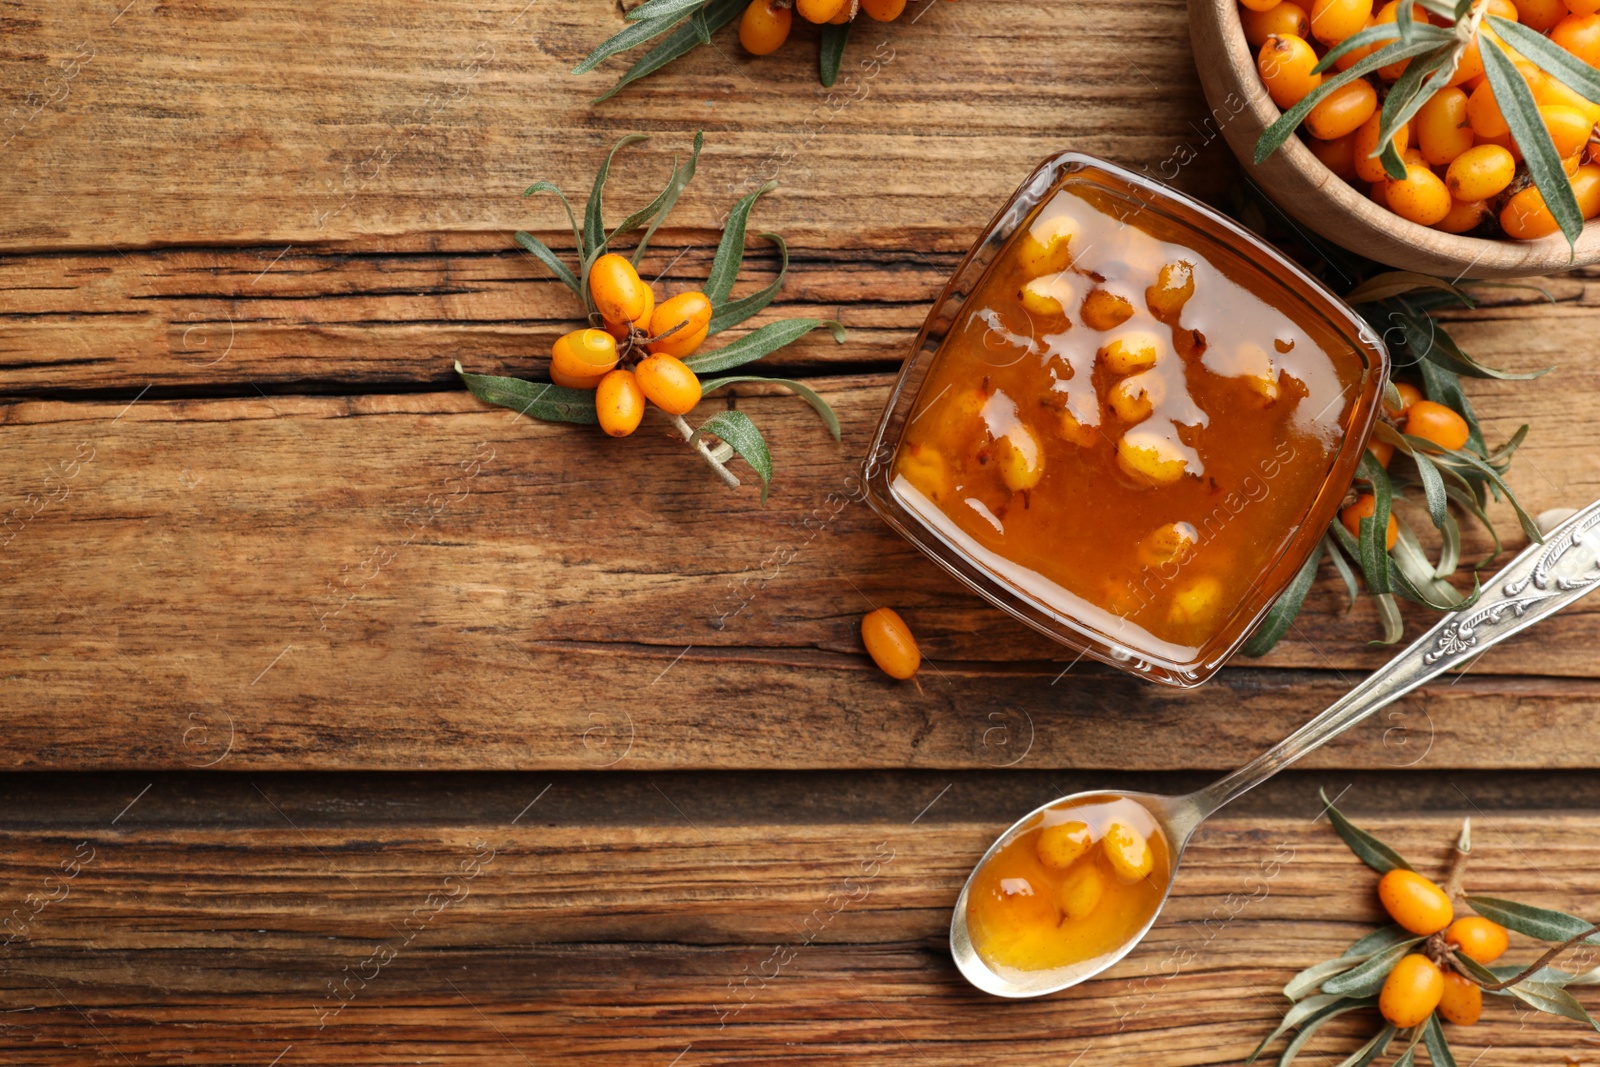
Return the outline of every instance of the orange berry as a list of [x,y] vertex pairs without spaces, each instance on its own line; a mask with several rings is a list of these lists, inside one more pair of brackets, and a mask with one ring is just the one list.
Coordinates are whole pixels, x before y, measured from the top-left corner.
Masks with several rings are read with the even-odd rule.
[[739,31],[740,42],[747,52],[759,56],[773,53],[785,43],[791,31],[794,11],[788,6],[779,6],[771,0],[752,0],[741,16]]
[[[1600,12],[1600,0],[1566,0],[1566,5],[1572,14],[1579,15],[1588,15]],[[1500,2],[1509,2],[1509,0],[1500,0]]]
[[1600,14],[1581,15],[1571,14],[1561,19],[1549,32],[1549,38],[1590,67],[1600,63]]
[[[1353,145],[1354,163],[1357,176],[1364,181],[1375,182],[1388,180],[1380,159],[1374,154],[1379,148],[1378,136],[1381,114],[1374,114],[1356,131]],[[1396,151],[1403,155],[1410,143],[1410,124],[1406,123],[1396,130],[1392,139]]]
[[1372,0],[1315,0],[1311,15],[1312,32],[1319,41],[1331,45],[1339,42],[1363,29],[1372,14]]
[[1593,164],[1586,164],[1578,167],[1569,180],[1582,217],[1587,220],[1600,214],[1600,166]]
[[[1379,76],[1386,81],[1393,81],[1399,78],[1410,63],[1410,59],[1398,61],[1379,68]],[[1390,0],[1375,16],[1375,23],[1392,23],[1398,20],[1399,0]],[[1427,13],[1419,4],[1412,3],[1412,20],[1417,23],[1425,23],[1429,21]],[[1382,42],[1383,47],[1391,42]]]
[[1395,450],[1393,445],[1384,441],[1370,440],[1366,448],[1374,457],[1382,467],[1387,468],[1392,459]]
[[1468,1026],[1476,1024],[1481,1017],[1483,1005],[1483,993],[1482,988],[1454,971],[1442,974],[1443,988],[1437,1008],[1439,1014],[1447,1021],[1457,1025]]
[[1306,39],[1310,33],[1310,19],[1305,9],[1290,0],[1284,0],[1261,12],[1245,9],[1240,12],[1242,26],[1248,44],[1253,48],[1259,49],[1270,35],[1291,35]]
[[1509,948],[1509,937],[1506,929],[1501,925],[1481,916],[1466,916],[1454,921],[1445,931],[1446,942],[1457,947],[1464,955],[1478,963],[1488,965],[1501,957]]
[[671,298],[661,304],[652,316],[649,333],[660,340],[651,341],[647,346],[649,352],[683,358],[693,353],[705,339],[712,314],[712,304],[702,292],[689,292]]
[[1518,240],[1533,240],[1559,232],[1559,225],[1545,203],[1542,195],[1536,187],[1529,185],[1510,197],[1502,209],[1500,215],[1501,227],[1508,236]]
[[[1584,112],[1570,105],[1540,105],[1539,111],[1545,126],[1550,134],[1558,156],[1564,159],[1579,153],[1587,146],[1594,124]],[[1595,16],[1596,21],[1600,23],[1600,16]]]
[[861,0],[861,10],[871,18],[878,21],[893,21],[901,16],[906,6],[906,0]]
[[1377,111],[1377,94],[1371,83],[1364,79],[1357,79],[1329,93],[1305,117],[1304,125],[1314,138],[1329,140],[1353,133]]
[[1560,0],[1512,0],[1518,12],[1518,21],[1532,29],[1542,33],[1548,32],[1569,14],[1568,7]]
[[1407,413],[1403,432],[1431,442],[1443,449],[1458,449],[1465,445],[1469,437],[1469,428],[1464,418],[1451,408],[1433,401],[1421,400],[1411,405]]
[[1481,137],[1497,137],[1509,133],[1509,127],[1505,120],[1489,83],[1486,81],[1470,93],[1467,106],[1467,114],[1469,122],[1474,132]]
[[692,410],[701,398],[702,392],[700,381],[693,371],[677,358],[669,355],[650,355],[640,362],[635,371],[638,384],[647,399],[669,414],[682,415]]
[[[1335,62],[1335,68],[1340,71],[1346,70],[1390,42],[1380,42],[1356,48],[1342,54]],[[1369,19],[1364,28],[1369,28],[1377,24],[1375,19]]]
[[861,623],[861,636],[869,654],[878,667],[891,677],[900,680],[911,679],[920,667],[921,655],[913,634],[898,613],[889,608],[879,608],[864,616]]
[[857,0],[847,0],[836,15],[828,20],[829,24],[840,25],[850,22],[856,14]]
[[1473,146],[1474,134],[1467,120],[1467,93],[1458,88],[1446,88],[1437,92],[1422,105],[1414,118],[1417,146],[1427,164],[1437,166],[1446,165]]
[[607,253],[598,258],[591,266],[588,285],[593,302],[604,320],[615,323],[633,322],[639,319],[653,298],[648,285],[643,282],[630,262],[624,257],[615,253]]
[[1484,73],[1484,66],[1478,40],[1476,35],[1463,51],[1456,68],[1446,83],[1450,86],[1459,86],[1481,77]]
[[817,24],[828,23],[842,10],[849,10],[849,0],[795,0],[795,9],[805,20]]
[[597,414],[601,428],[608,434],[615,437],[629,436],[638,428],[644,413],[645,399],[633,372],[625,369],[616,369],[602,377],[597,386],[595,402]]
[[1274,6],[1275,0],[1240,0],[1241,6],[1246,9],[1253,11],[1260,12],[1267,10]]
[[1433,225],[1435,229],[1454,234],[1465,234],[1477,229],[1488,215],[1490,210],[1484,200],[1471,201],[1453,200],[1450,212],[1442,219]]
[[1398,409],[1390,406],[1385,401],[1383,410],[1392,417],[1397,418],[1404,415],[1412,405],[1423,398],[1421,391],[1414,385],[1408,382],[1397,382],[1394,387],[1401,399],[1401,405]]
[[[1446,928],[1453,918],[1453,906],[1443,890],[1431,881],[1413,871],[1395,867],[1380,879],[1378,890],[1380,901],[1393,920],[1412,933],[1426,937]],[[1421,401],[1413,407],[1413,413],[1419,405],[1432,403],[1427,401]]]
[[1381,989],[1378,1004],[1380,1012],[1389,1023],[1398,1028],[1405,1029],[1417,1026],[1424,1022],[1439,1004],[1444,992],[1444,977],[1438,966],[1425,956],[1413,953],[1402,957],[1390,972]]
[[602,377],[615,367],[619,358],[615,339],[604,330],[591,328],[572,331],[558,339],[553,346],[550,366],[553,382],[575,388],[595,388]]
[[1402,217],[1422,225],[1430,226],[1442,220],[1450,211],[1452,204],[1451,195],[1444,182],[1425,163],[1408,161],[1406,165],[1407,178],[1389,181],[1386,187],[1386,199],[1390,209]]
[[1321,84],[1324,75],[1312,71],[1318,61],[1316,53],[1304,39],[1294,35],[1274,35],[1268,37],[1258,53],[1257,61],[1259,73],[1272,99],[1280,108],[1288,109]]
[[1530,81],[1536,103],[1540,105],[1549,105],[1556,104],[1573,107],[1589,116],[1592,121],[1600,121],[1600,104],[1588,100],[1555,78],[1539,76]]
[[1515,161],[1508,149],[1492,144],[1480,144],[1466,150],[1451,161],[1445,175],[1445,184],[1454,198],[1466,201],[1480,201],[1497,195],[1509,185],[1515,174]]
[[621,343],[627,341],[634,328],[648,336],[650,325],[650,321],[656,306],[654,292],[647,283],[645,290],[648,298],[645,311],[631,323],[624,323],[605,321],[603,328]]
[[[1364,494],[1340,512],[1340,521],[1353,537],[1360,538],[1360,520],[1374,518],[1376,509],[1375,497],[1370,494]],[[1398,524],[1395,516],[1391,511],[1386,529],[1385,544],[1386,549],[1393,549],[1398,539]]]
[[1335,175],[1348,182],[1354,181],[1356,177],[1354,162],[1354,133],[1331,140],[1317,140],[1313,138],[1308,145],[1314,155]]

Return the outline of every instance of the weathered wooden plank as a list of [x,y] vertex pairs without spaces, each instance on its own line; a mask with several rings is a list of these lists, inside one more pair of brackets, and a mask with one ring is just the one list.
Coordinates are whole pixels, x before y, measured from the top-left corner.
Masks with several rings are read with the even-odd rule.
[[[1042,1001],[1003,1004],[971,991],[953,972],[943,945],[951,898],[997,824],[964,822],[954,810],[860,824],[717,826],[683,810],[678,825],[637,828],[548,822],[537,807],[490,822],[336,829],[288,820],[294,791],[268,782],[247,825],[222,838],[186,823],[143,823],[137,804],[113,826],[88,824],[64,833],[5,828],[4,899],[34,908],[7,949],[0,1042],[10,1063],[58,1063],[93,1057],[131,1062],[214,1061],[477,1063],[556,1059],[593,1063],[733,1063],[796,1057],[806,1062],[970,1063],[1000,1047],[1059,1062],[1189,1065],[1236,1063],[1274,1022],[1284,1003],[1275,991],[1296,969],[1336,953],[1378,921],[1373,874],[1352,857],[1327,826],[1310,818],[1224,819],[1206,828],[1189,851],[1166,913],[1144,946],[1105,978]],[[1579,910],[1598,859],[1590,817],[1480,817],[1469,888]],[[1517,1064],[1586,1049],[1576,1023],[1524,1020],[1496,999],[1479,1028],[1454,1033],[1465,1062]],[[1457,820],[1416,816],[1363,819],[1427,870],[1441,863]],[[1319,1039],[1315,1052],[1341,1056],[1372,1021],[1361,1017]],[[1531,945],[1517,941],[1514,958],[1531,957]]]
[[[833,445],[805,406],[787,397],[742,397],[738,403],[767,429],[780,472],[772,503],[722,489],[658,422],[623,443],[582,428],[532,423],[459,394],[235,400],[14,403],[5,408],[0,437],[15,462],[0,473],[5,499],[18,502],[1,559],[0,606],[12,635],[0,657],[14,766],[201,766],[227,755],[232,767],[586,767],[617,760],[626,734],[632,766],[991,766],[1016,760],[1024,723],[1034,736],[1034,766],[1229,767],[1334,698],[1374,658],[1367,618],[1339,616],[1339,593],[1325,583],[1285,660],[1318,663],[1321,673],[1232,671],[1222,684],[1187,694],[1161,691],[1096,670],[966,595],[851,498],[853,457],[863,455],[884,380],[819,381],[845,418],[846,442]],[[1436,766],[1600,766],[1591,734],[1596,606],[1582,604],[1489,659],[1464,679],[1436,685],[1408,704],[1414,730],[1431,716]],[[903,609],[931,656],[922,692],[882,679],[859,651],[859,614],[882,602]],[[1377,723],[1318,757],[1331,765],[1383,767],[1396,762]],[[1145,730],[1144,748],[1127,747],[1128,724]]]
[[[1130,8],[1110,0],[1063,5],[1021,0],[930,6],[921,18],[858,29],[848,71],[832,93],[816,85],[813,39],[761,60],[743,55],[729,30],[654,81],[597,108],[588,102],[628,65],[623,59],[584,79],[567,73],[592,47],[624,25],[619,6],[583,0],[399,3],[335,10],[284,0],[271,3],[226,2],[195,10],[136,4],[122,13],[34,4],[0,51],[0,85],[6,85],[8,165],[0,175],[0,248],[132,247],[200,242],[305,244],[355,235],[507,230],[525,225],[530,211],[517,196],[535,178],[550,178],[581,195],[606,148],[623,132],[656,132],[650,152],[617,173],[617,202],[653,193],[698,128],[709,132],[696,193],[681,206],[683,224],[709,227],[738,195],[776,176],[785,187],[764,215],[765,223],[809,246],[871,248],[916,234],[920,246],[962,249],[1029,167],[1067,145],[1175,174],[1195,188],[1218,191],[1227,149],[1208,126],[1188,49],[1185,8],[1176,0]],[[1181,145],[1203,150],[1202,165],[1175,166]],[[58,64],[83,55],[72,78]]]

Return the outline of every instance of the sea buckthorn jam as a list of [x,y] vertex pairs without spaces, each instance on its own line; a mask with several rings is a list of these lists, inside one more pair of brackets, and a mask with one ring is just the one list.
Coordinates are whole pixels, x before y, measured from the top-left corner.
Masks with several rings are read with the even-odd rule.
[[994,257],[954,314],[905,415],[888,476],[889,495],[963,562],[957,566],[899,521],[896,525],[992,598],[1038,626],[1108,662],[1178,685],[1195,685],[1219,667],[1309,555],[1352,475],[1372,419],[1384,355],[1379,345],[1357,339],[1352,316],[1292,267],[1270,272],[1234,246],[1250,239],[1151,208],[1100,163],[1058,181]]
[[1169,846],[1152,814],[1133,799],[1106,794],[1045,811],[1037,824],[1008,842],[978,870],[967,896],[968,931],[975,951],[990,968],[1003,975],[1008,971],[1047,971],[1092,962],[1113,954],[1141,935],[1161,907],[1172,872]]

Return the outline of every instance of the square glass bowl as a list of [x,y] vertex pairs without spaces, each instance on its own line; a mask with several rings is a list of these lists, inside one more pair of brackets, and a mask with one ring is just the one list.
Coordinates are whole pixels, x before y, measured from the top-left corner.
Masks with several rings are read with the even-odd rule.
[[1307,562],[1353,478],[1377,414],[1389,356],[1373,330],[1320,283],[1236,222],[1147,178],[1084,154],[1066,152],[1045,161],[1010,198],[954,274],[932,310],[892,391],[865,467],[868,501],[890,525],[989,601],[1080,653],[1155,682],[1188,688],[1204,682],[1236,651]]

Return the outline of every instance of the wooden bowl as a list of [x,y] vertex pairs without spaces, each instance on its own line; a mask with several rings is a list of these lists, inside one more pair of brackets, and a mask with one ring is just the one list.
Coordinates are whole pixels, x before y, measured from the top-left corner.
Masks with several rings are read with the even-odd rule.
[[1235,0],[1189,0],[1191,38],[1199,74],[1211,112],[1205,132],[1209,138],[1220,131],[1251,178],[1283,211],[1320,236],[1355,253],[1394,267],[1450,278],[1504,278],[1555,273],[1600,261],[1600,220],[1590,221],[1572,252],[1560,234],[1530,242],[1454,235],[1412,223],[1373,202],[1368,196],[1329,171],[1295,135],[1259,166],[1252,162],[1257,137],[1282,114],[1262,86],[1253,54],[1244,36]]

